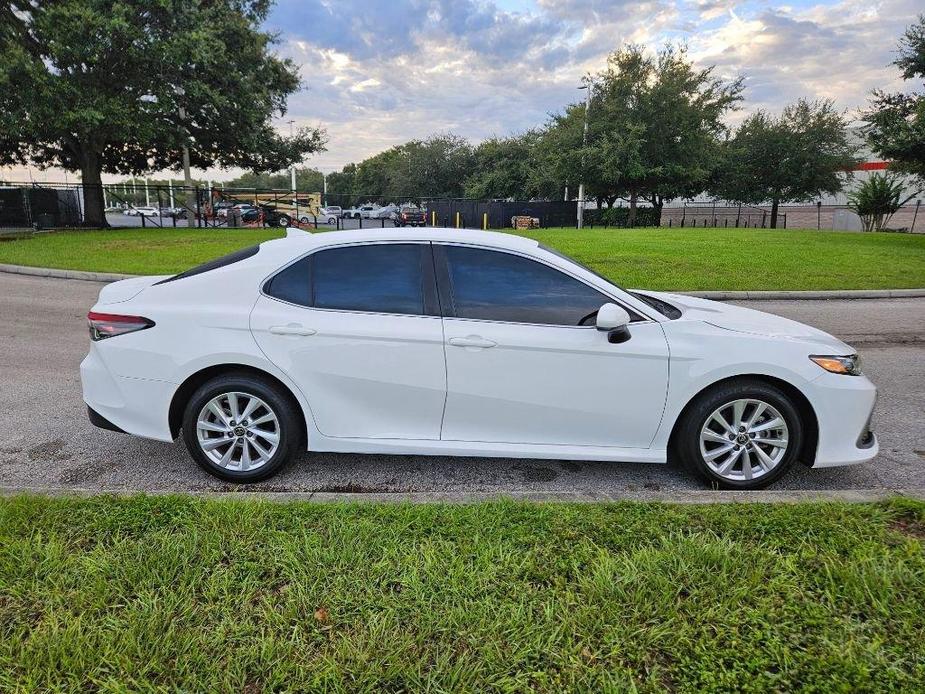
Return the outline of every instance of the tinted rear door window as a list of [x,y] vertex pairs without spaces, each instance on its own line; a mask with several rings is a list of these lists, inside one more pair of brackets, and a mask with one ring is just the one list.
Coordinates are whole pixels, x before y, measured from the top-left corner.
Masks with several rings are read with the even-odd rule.
[[567,326],[593,325],[593,314],[604,304],[613,300],[584,283],[542,263],[508,253],[457,246],[445,246],[453,306],[456,317],[498,321]]
[[313,305],[317,308],[420,315],[424,314],[424,260],[430,261],[429,247],[425,244],[374,244],[321,250],[313,255]]

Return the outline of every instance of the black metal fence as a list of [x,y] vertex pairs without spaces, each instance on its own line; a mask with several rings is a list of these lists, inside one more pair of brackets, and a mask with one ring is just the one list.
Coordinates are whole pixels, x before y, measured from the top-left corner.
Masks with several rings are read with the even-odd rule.
[[[749,228],[769,228],[771,219],[770,210],[744,205],[711,204],[707,205],[693,205],[685,204],[679,207],[663,207],[661,214],[661,226],[672,227],[698,227]],[[778,214],[777,228],[787,228],[787,213],[781,210]]]
[[13,187],[0,186],[0,227],[7,228],[64,227],[80,225],[83,217],[82,197],[77,190],[70,188],[63,189],[31,186]]
[[460,199],[432,199],[425,202],[428,214],[428,224],[447,227],[500,229],[512,227],[512,217],[525,216],[538,219],[540,227],[551,227],[574,226],[577,218],[577,203],[573,201],[492,201]]
[[[201,227],[310,225],[314,227],[328,225],[328,216],[317,216],[323,201],[321,193],[267,189],[224,189],[218,186],[147,185],[131,187],[127,184],[105,184],[94,190],[81,184],[0,182],[0,229],[51,229],[88,226],[101,222],[88,213],[86,202],[88,197],[102,197],[106,224],[112,227]],[[228,214],[236,208],[241,214]]]

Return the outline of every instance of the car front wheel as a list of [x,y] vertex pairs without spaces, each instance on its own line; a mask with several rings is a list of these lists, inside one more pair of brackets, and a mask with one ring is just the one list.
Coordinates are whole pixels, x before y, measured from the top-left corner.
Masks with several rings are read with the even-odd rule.
[[686,411],[674,440],[675,449],[682,463],[699,476],[718,487],[726,489],[751,490],[766,487],[784,475],[796,459],[802,443],[803,429],[799,413],[788,394],[770,383],[749,379],[738,379],[720,385],[701,394]]
[[289,396],[272,383],[246,373],[219,376],[210,380],[197,389],[185,407],[182,425],[184,441],[191,455],[201,467],[211,474],[224,480],[236,482],[256,482],[274,475],[294,457],[301,440],[301,427],[295,413],[297,409]]

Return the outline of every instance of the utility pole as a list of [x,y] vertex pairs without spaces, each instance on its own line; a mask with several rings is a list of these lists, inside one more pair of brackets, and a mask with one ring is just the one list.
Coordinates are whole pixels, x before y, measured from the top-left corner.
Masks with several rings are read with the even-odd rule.
[[146,207],[150,207],[149,181],[148,177],[145,177],[144,181],[145,189],[145,203]]
[[[297,192],[296,191],[296,167],[294,162],[291,166],[291,188],[293,193]],[[294,138],[294,120],[290,120],[288,121],[290,128],[290,139]]]
[[[586,84],[577,89],[587,89],[584,119],[582,146],[583,150],[586,146],[587,142],[589,123],[589,112],[591,103],[592,89],[592,84],[589,78]],[[582,172],[582,179],[579,183],[577,217],[577,229],[583,229],[583,223],[585,195],[584,172]],[[582,162],[584,165],[584,154],[583,152]]]

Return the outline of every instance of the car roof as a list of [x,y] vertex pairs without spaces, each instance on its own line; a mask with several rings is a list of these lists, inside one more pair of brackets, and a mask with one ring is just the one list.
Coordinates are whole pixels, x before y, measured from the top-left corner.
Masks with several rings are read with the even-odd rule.
[[306,248],[330,246],[351,243],[383,241],[431,241],[473,243],[514,250],[526,250],[538,248],[537,240],[518,235],[469,229],[451,229],[427,227],[420,227],[411,229],[387,227],[314,233],[292,228],[288,229],[286,238],[265,242],[265,244],[296,245]]

